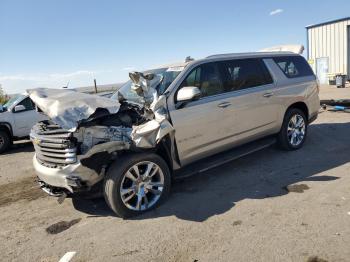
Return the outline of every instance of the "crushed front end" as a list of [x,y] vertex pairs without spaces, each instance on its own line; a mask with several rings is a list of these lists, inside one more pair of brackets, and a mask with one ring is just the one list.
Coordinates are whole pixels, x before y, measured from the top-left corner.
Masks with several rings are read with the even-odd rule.
[[69,132],[52,123],[47,121],[36,124],[32,129],[30,136],[35,148],[35,155],[33,159],[33,164],[38,176],[40,185],[42,186],[43,190],[52,195],[59,195],[63,190],[67,190],[73,193],[73,188],[81,188],[81,182],[74,176],[74,172],[79,166],[77,158],[77,144],[72,137],[72,133]]
[[97,184],[104,179],[106,171],[111,163],[127,152],[143,152],[154,149],[166,135],[174,142],[174,130],[168,119],[165,96],[159,96],[153,87],[162,80],[153,76],[145,76],[141,73],[130,73],[133,83],[132,87],[136,94],[143,97],[144,105],[128,103],[124,99],[116,100],[64,90],[41,89],[29,90],[30,96],[39,109],[48,115],[51,120],[40,122],[33,127],[30,136],[35,148],[35,154],[33,162],[42,189],[49,194],[55,196],[89,191]]
[[[49,121],[45,121],[39,123],[33,127],[30,136],[35,148],[35,155],[33,159],[33,164],[38,176],[40,184],[43,190],[51,195],[57,196],[64,192],[71,193],[83,192],[91,189],[91,187],[103,179],[107,165],[117,157],[117,151],[127,150],[130,146],[127,140],[125,128],[99,127],[94,127],[91,129],[80,128],[78,132],[70,132]],[[100,143],[100,147],[94,148],[95,152],[89,150]],[[108,150],[109,145],[114,150]]]

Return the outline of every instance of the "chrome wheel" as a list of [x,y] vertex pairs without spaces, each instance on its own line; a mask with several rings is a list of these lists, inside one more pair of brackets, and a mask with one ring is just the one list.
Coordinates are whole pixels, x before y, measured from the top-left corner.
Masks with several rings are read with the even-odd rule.
[[164,176],[163,172],[160,167],[156,164],[152,162],[148,161],[143,161],[132,166],[123,176],[122,182],[120,186],[120,194],[122,201],[127,208],[131,210],[138,211],[143,211],[148,209],[155,205],[161,196],[164,186]]
[[305,136],[306,128],[305,122],[303,117],[301,115],[297,114],[296,114],[292,116],[288,124],[287,134],[288,138],[288,140],[292,146],[296,146],[300,145],[303,141]]

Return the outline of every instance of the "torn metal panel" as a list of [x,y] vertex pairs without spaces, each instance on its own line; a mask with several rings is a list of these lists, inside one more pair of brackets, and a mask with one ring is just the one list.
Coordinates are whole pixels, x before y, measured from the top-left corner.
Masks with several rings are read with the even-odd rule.
[[37,106],[57,124],[63,128],[72,132],[76,130],[81,121],[86,120],[94,114],[98,114],[99,116],[117,113],[120,107],[120,105],[118,101],[95,95],[80,93],[69,90],[55,89],[40,88],[36,89],[30,90],[27,91],[30,97]]
[[157,100],[157,94],[156,87],[160,84],[163,79],[164,78],[160,75],[148,74],[144,74],[140,72],[132,72],[128,74],[130,78],[133,83],[131,89],[137,93],[140,97],[143,97],[146,108],[147,107],[154,101]]
[[145,107],[150,113],[149,117],[151,120],[143,124],[138,126],[134,126],[131,135],[131,140],[135,143],[136,147],[147,148],[152,148],[156,146],[163,137],[169,134],[173,136],[174,129],[168,120],[168,114],[166,106],[166,98],[164,95],[158,96],[157,92],[156,87],[162,81],[162,77],[157,75],[145,75],[141,73],[137,72],[133,72],[129,74],[129,75],[133,83],[132,87],[137,93],[145,98]]
[[138,126],[134,126],[131,135],[133,141],[137,147],[146,148],[150,148],[154,147],[158,144],[161,139],[167,135],[174,136],[174,129],[168,120],[168,115],[166,105],[166,97],[163,95],[159,97],[155,94],[155,99],[150,106],[150,110],[154,113],[153,114],[154,119],[153,119],[146,123]]
[[169,134],[173,136],[174,129],[167,119],[165,119],[160,122],[156,121],[157,120],[152,120],[142,125],[134,127],[131,134],[132,141],[134,142],[137,147],[146,148],[152,148],[156,146],[162,138]]

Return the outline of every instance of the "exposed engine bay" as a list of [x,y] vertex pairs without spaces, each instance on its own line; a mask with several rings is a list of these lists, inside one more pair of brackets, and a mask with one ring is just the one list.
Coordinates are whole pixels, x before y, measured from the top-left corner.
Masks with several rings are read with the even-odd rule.
[[134,105],[123,102],[120,107],[119,111],[115,114],[111,114],[100,117],[94,118],[81,124],[77,130],[73,135],[81,144],[80,149],[80,154],[85,154],[94,146],[98,144],[114,141],[121,141],[132,144],[131,135],[134,126],[138,126],[146,122],[147,120],[143,115],[143,110],[136,105]]

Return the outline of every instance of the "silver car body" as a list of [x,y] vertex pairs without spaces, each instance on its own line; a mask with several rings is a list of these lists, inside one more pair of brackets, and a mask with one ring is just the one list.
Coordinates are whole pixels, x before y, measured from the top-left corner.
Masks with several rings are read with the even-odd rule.
[[[192,62],[178,77],[169,88],[168,109],[176,134],[178,153],[182,166],[202,158],[257,139],[266,136],[278,133],[281,127],[286,110],[293,104],[299,102],[305,103],[308,109],[309,121],[316,117],[319,109],[318,84],[314,76],[309,76],[291,79],[286,77],[272,58],[274,57],[296,55],[289,52],[262,53],[231,54],[217,55]],[[273,83],[268,85],[220,94],[215,96],[207,97],[188,103],[185,108],[177,110],[174,102],[176,92],[179,86],[191,70],[204,63],[238,59],[258,58],[262,57],[273,78]],[[227,102],[228,107],[219,107]]]
[[[109,151],[113,157],[113,150],[130,150],[132,144],[139,146],[141,150],[157,146],[161,139],[168,136],[172,161],[172,169],[179,169],[195,161],[243,144],[268,136],[277,134],[281,128],[284,116],[289,107],[298,103],[307,108],[307,116],[310,122],[316,119],[319,109],[318,84],[314,75],[294,78],[288,78],[273,60],[274,57],[289,56],[297,56],[289,52],[259,52],[255,53],[227,54],[211,56],[206,58],[175,65],[183,68],[181,72],[170,85],[163,94],[155,99],[148,109],[152,112],[153,118],[149,117],[149,122],[129,130],[129,144],[124,141],[111,141],[104,146],[99,145],[101,151]],[[262,58],[273,80],[271,84],[218,94],[201,98],[187,103],[181,108],[177,108],[176,97],[181,84],[191,71],[198,66],[206,63],[249,58]],[[63,167],[45,166],[34,156],[34,167],[40,179],[50,186],[64,188],[72,192],[77,185],[76,180],[84,181],[87,186],[91,186],[104,178],[105,166],[98,172],[81,165],[80,157],[76,162]],[[34,144],[39,144],[42,138],[33,131],[31,135]],[[35,103],[39,97],[31,97]],[[146,87],[143,92],[150,92]],[[91,105],[90,107],[96,109],[97,106]],[[78,125],[73,125],[74,130]],[[96,147],[90,150],[96,151]]]

